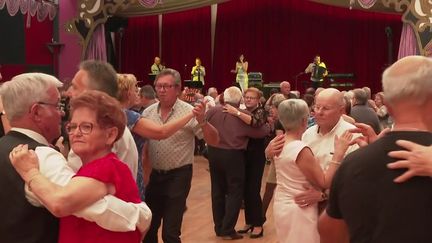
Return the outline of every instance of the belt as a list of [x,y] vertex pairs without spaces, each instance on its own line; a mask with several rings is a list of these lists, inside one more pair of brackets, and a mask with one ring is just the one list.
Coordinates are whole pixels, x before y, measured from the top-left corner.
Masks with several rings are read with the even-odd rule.
[[164,175],[173,173],[184,170],[192,169],[192,164],[187,164],[189,165],[186,165],[176,168],[168,170],[152,169],[152,173],[153,171],[154,173]]

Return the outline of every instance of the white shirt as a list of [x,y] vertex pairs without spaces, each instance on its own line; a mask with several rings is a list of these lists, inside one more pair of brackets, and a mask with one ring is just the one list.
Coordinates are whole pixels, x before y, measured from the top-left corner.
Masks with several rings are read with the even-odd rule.
[[[315,125],[307,129],[303,135],[302,140],[304,142],[310,147],[315,156],[318,160],[323,170],[327,168],[332,158],[334,150],[334,141],[335,135],[340,136],[347,130],[351,129],[356,127],[340,118],[338,122],[335,126],[331,131],[324,135],[319,132],[319,126]],[[349,147],[346,154],[348,154],[360,147],[356,144]],[[360,136],[360,134],[354,134],[354,138]]]
[[[127,165],[131,171],[135,181],[137,177],[138,165],[138,151],[134,140],[131,133],[127,127],[126,127],[122,136],[117,142],[115,142],[111,152],[115,153],[119,159]],[[82,162],[80,158],[74,153],[72,149],[69,151],[67,163],[75,172],[82,166]]]
[[[103,228],[112,231],[120,232],[133,231],[137,228],[143,233],[149,227],[151,220],[151,212],[147,205],[143,202],[139,204],[128,203],[117,198],[111,195],[108,195],[86,208],[72,215],[85,219],[88,221],[94,222]],[[47,147],[37,147],[35,151],[38,157],[39,163],[39,170],[46,178],[57,185],[65,186],[76,173],[67,164],[67,162],[63,155],[49,146],[47,140],[41,135],[31,130],[20,128],[12,128],[10,129],[22,133],[26,135],[39,143],[47,145]],[[41,206],[42,204],[38,198],[29,190],[27,185],[25,185],[26,197],[30,203],[36,206]]]

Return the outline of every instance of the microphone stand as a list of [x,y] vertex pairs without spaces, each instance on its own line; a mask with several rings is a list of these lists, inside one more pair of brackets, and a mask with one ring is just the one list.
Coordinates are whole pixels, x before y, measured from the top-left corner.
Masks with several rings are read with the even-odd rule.
[[300,72],[299,74],[295,75],[295,89],[298,90],[299,90],[298,87],[298,77],[304,74],[306,72]]

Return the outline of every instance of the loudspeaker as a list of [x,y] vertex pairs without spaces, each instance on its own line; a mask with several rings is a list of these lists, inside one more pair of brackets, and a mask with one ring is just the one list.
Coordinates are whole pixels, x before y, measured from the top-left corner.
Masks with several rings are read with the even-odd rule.
[[268,84],[264,84],[262,91],[265,98],[268,99],[273,92],[276,93],[280,92],[280,83],[270,83]]

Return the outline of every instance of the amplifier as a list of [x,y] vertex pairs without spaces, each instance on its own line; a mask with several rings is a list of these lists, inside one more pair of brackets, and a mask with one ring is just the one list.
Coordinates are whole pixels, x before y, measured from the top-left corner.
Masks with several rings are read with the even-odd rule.
[[249,82],[254,81],[258,81],[262,82],[263,81],[262,74],[261,72],[252,72],[248,73],[248,78]]

